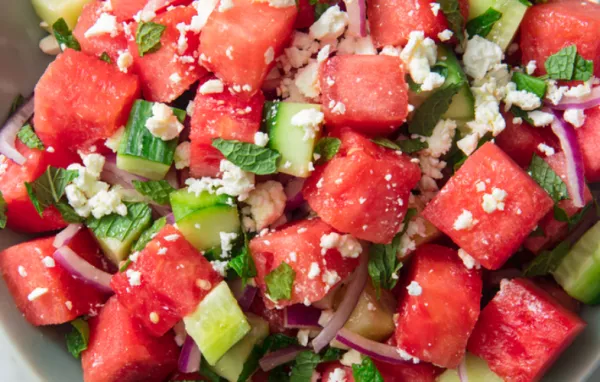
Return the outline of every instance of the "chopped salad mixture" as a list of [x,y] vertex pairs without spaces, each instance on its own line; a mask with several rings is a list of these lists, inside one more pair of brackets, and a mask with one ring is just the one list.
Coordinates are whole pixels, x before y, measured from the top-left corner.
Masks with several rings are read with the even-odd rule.
[[84,382],[221,381],[362,382],[539,381],[587,324],[577,315],[582,305],[600,302],[600,229],[597,200],[600,167],[600,4],[583,0],[323,0],[69,0],[56,2],[31,0],[48,33],[39,48],[56,57],[39,80],[32,96],[16,98],[0,135],[0,227],[36,235],[36,239],[0,251],[0,272],[24,318],[35,326],[70,324],[65,348],[82,363]]

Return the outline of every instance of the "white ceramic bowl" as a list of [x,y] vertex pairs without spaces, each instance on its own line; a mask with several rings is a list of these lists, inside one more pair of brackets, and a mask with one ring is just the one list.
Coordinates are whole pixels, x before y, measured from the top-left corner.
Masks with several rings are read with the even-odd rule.
[[[36,328],[29,325],[15,307],[4,282],[0,281],[0,382],[82,382],[81,364],[66,352],[64,337],[66,328]],[[39,21],[28,0],[0,0],[0,120],[7,112],[11,102],[17,94],[29,95],[52,57],[44,55],[38,48],[38,41],[46,34],[39,26]],[[588,323],[588,327],[558,361],[544,381],[566,382],[577,381],[600,381],[600,373],[593,374],[600,365],[600,308],[586,308],[582,313],[584,320]],[[0,250],[24,240],[24,236],[6,230],[0,232]]]

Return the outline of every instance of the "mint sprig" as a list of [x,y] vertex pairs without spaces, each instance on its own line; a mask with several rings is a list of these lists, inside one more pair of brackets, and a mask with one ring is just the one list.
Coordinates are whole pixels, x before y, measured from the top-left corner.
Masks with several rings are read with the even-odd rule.
[[283,262],[266,276],[265,277],[265,281],[267,288],[267,292],[270,298],[274,301],[283,300],[281,299],[287,300],[291,299],[294,281],[297,273],[287,263]]
[[533,179],[549,194],[555,203],[568,198],[569,197],[567,187],[564,182],[557,173],[553,171],[549,164],[540,157],[534,154],[528,172]]
[[52,26],[52,30],[55,37],[62,51],[64,47],[73,49],[79,51],[81,50],[81,46],[69,28],[66,22],[63,18],[59,18]]
[[141,194],[149,198],[153,201],[159,204],[164,205],[168,205],[170,201],[169,198],[170,194],[176,190],[165,180],[158,180],[143,181],[133,180],[132,183],[135,189]]
[[282,154],[269,148],[234,140],[226,140],[219,138],[213,140],[212,146],[218,149],[224,155],[226,159],[245,171],[254,173],[258,175],[266,175],[275,173],[277,170],[277,163]]
[[151,22],[141,22],[138,26],[136,33],[135,40],[138,47],[139,56],[142,57],[146,54],[153,53],[161,48],[161,43],[160,41],[163,34],[166,29],[166,26],[157,23]]
[[490,32],[496,22],[502,18],[502,13],[491,7],[482,14],[474,18],[467,23],[466,28],[468,35],[471,37],[478,35],[485,38]]

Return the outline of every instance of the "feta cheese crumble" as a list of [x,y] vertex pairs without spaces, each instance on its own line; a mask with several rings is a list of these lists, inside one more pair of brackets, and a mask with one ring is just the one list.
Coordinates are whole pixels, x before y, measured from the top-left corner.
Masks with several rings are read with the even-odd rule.
[[271,180],[257,185],[255,189],[251,191],[245,202],[249,206],[242,210],[243,216],[243,224],[246,231],[259,231],[276,222],[284,213],[286,201],[286,195],[282,184],[276,181]]
[[324,120],[324,114],[320,111],[314,108],[308,108],[302,110],[294,115],[291,120],[291,124],[294,126],[300,127],[304,129],[303,141],[307,141],[315,138],[319,131],[320,127]]
[[344,369],[340,368],[336,368],[331,374],[330,372],[329,378],[327,382],[346,382],[347,380],[346,373]]
[[188,192],[198,195],[202,192],[206,191],[212,194],[220,195],[224,194],[232,196],[237,196],[240,201],[247,199],[249,194],[254,188],[255,177],[253,173],[245,172],[227,160],[220,161],[220,170],[222,174],[222,179],[205,177],[200,179],[188,178],[185,183],[188,187]]
[[180,170],[186,168],[190,166],[190,155],[191,145],[189,141],[184,141],[178,145],[175,151],[174,156],[174,160],[176,169]]
[[453,228],[458,231],[459,230],[471,229],[474,225],[473,215],[470,211],[463,209],[460,215],[458,216],[453,225]]
[[563,118],[564,116],[565,121],[569,123],[576,128],[578,128],[582,127],[585,122],[586,117],[583,110],[579,109],[567,109],[564,113]]
[[235,240],[238,236],[238,234],[234,232],[230,233],[222,232],[219,233],[220,238],[221,248],[221,257],[223,258],[227,258],[230,256]]
[[222,81],[218,79],[207,80],[204,84],[202,84],[199,90],[201,94],[205,95],[208,94],[213,94],[222,93],[224,90],[224,85]]
[[319,264],[316,262],[312,262],[308,273],[308,278],[312,280],[313,279],[320,275],[321,272]]
[[420,31],[412,31],[409,36],[409,40],[407,44],[401,52],[400,57],[407,66],[412,79],[416,84],[423,84],[431,72],[430,68],[435,64],[437,57],[437,48],[434,41],[430,38],[425,38],[424,32]]
[[339,251],[343,258],[357,258],[362,252],[362,247],[358,241],[354,237],[350,235],[341,235],[337,233],[333,232],[332,233],[323,235],[320,240],[321,253],[325,255],[329,249],[335,249]]
[[543,143],[540,143],[537,147],[539,151],[540,151],[546,155],[547,156],[551,156],[555,154],[555,149]]
[[37,287],[39,288],[35,288],[28,296],[28,300],[30,301],[33,301],[44,295],[49,292],[48,288],[43,288]]
[[415,281],[411,281],[411,282],[406,288],[410,296],[419,296],[421,295],[423,290],[419,283]]
[[464,69],[466,74],[476,79],[482,79],[489,70],[495,65],[500,64],[504,55],[501,47],[494,43],[478,35],[475,35],[468,41],[463,58]]
[[489,214],[494,212],[497,210],[503,211],[505,207],[504,201],[507,195],[506,191],[498,188],[493,188],[491,194],[484,194],[483,197],[482,207],[485,212]]
[[530,111],[528,114],[529,118],[533,121],[533,125],[537,127],[540,127],[545,126],[551,124],[554,120],[554,115],[552,114],[537,110],[533,111]]
[[309,29],[309,34],[313,39],[322,40],[331,40],[336,39],[343,34],[349,21],[347,13],[342,11],[338,5],[328,8],[321,16]]
[[262,147],[268,146],[267,145],[269,141],[269,137],[268,134],[261,132],[256,132],[254,136],[254,141],[255,145]]
[[184,127],[173,112],[172,108],[163,103],[155,103],[152,107],[152,116],[146,121],[145,126],[150,132],[152,135],[165,141],[173,140],[180,134]]
[[480,269],[480,264],[471,256],[465,251],[462,248],[458,250],[458,256],[460,257],[464,264],[467,269],[474,269],[472,268]]
[[132,286],[140,286],[141,284],[141,272],[130,269],[129,268],[126,272],[126,276],[128,279],[129,284]]
[[95,24],[91,27],[84,33],[84,37],[87,38],[104,35],[105,34],[110,34],[111,38],[117,36],[118,32],[118,25],[117,21],[116,16],[105,13],[101,13]]
[[56,267],[54,266],[56,265],[55,260],[51,257],[47,256],[42,259],[42,263],[43,263],[45,267],[50,268]]
[[125,51],[120,51],[119,54],[117,61],[117,65],[120,71],[126,73],[133,63],[133,57],[130,53],[129,50],[123,50]]

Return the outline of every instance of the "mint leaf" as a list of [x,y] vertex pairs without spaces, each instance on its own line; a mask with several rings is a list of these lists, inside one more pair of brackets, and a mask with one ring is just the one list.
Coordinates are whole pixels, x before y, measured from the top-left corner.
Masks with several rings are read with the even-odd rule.
[[237,382],[244,382],[248,381],[253,374],[258,370],[259,365],[259,361],[267,352],[263,350],[263,346],[259,345],[255,345],[250,354],[244,363],[242,371],[238,378]]
[[278,267],[265,276],[265,281],[267,288],[268,295],[274,302],[282,299],[290,300],[292,294],[293,284],[297,273],[286,262],[282,262]]
[[286,348],[290,346],[298,344],[297,338],[284,335],[285,334],[277,333],[269,336],[264,340],[262,344],[255,345],[250,355],[244,364],[241,374],[238,378],[237,382],[245,382],[249,380],[251,376],[255,373],[259,366],[259,360],[270,351],[274,351]]
[[334,5],[327,2],[321,2],[318,0],[309,0],[309,4],[313,6],[314,7],[314,11],[315,21],[317,21],[322,15],[329,8]]
[[353,377],[356,382],[384,382],[384,380],[377,368],[370,357],[364,356],[361,365],[354,364],[352,365]]
[[162,218],[155,220],[151,226],[141,234],[139,238],[132,247],[132,252],[137,252],[143,250],[146,246],[152,239],[152,237],[156,234],[167,224],[166,217],[162,217]]
[[463,28],[465,21],[460,10],[459,1],[457,0],[438,0],[442,12],[446,18],[450,29],[458,39],[461,44],[464,40]]
[[586,60],[577,53],[577,49],[575,45],[572,45],[562,49],[557,53],[548,57],[545,63],[545,67],[547,72],[547,78],[559,80],[577,80],[586,81],[590,79],[593,73],[594,68],[593,61]]
[[409,90],[417,94],[421,92],[422,90],[421,85],[416,83],[410,76],[407,76],[406,79],[407,82],[409,87]]
[[577,213],[573,215],[570,217],[568,222],[569,226],[569,230],[571,230],[578,225],[583,218],[592,207],[592,203],[590,203],[587,205]]
[[208,379],[211,382],[220,382],[224,380],[209,367],[207,367],[208,363],[204,357],[203,356],[201,360],[199,374],[204,377]]
[[70,30],[66,22],[63,18],[59,18],[52,26],[52,30],[55,37],[62,51],[65,47],[70,48],[79,51],[81,50],[81,46],[75,37]]
[[317,366],[321,361],[320,355],[310,351],[304,351],[299,353],[296,359],[295,364],[292,368],[290,382],[310,382],[313,374]]
[[528,112],[527,112],[516,106],[512,106],[510,110],[514,117],[516,117],[520,118],[532,126],[534,125],[533,120],[529,117]]
[[452,101],[452,98],[459,92],[463,85],[463,83],[453,83],[444,86],[435,92],[428,98],[423,103],[415,112],[412,119],[409,123],[408,128],[409,133],[428,137],[432,135],[434,129],[437,123],[448,109]]
[[275,351],[283,349],[293,345],[297,345],[298,341],[296,337],[292,337],[279,333],[275,333],[266,338],[263,343],[263,347],[269,351]]
[[518,72],[514,72],[512,77],[512,81],[516,84],[518,90],[523,90],[535,94],[538,98],[543,99],[546,93],[547,84],[544,80],[522,73]]
[[590,60],[586,60],[581,56],[577,53],[575,60],[575,66],[572,80],[588,81],[593,74],[594,70],[594,62]]
[[342,358],[343,352],[343,350],[338,348],[328,347],[324,354],[323,353],[322,362],[329,362],[336,361]]
[[33,204],[40,216],[42,216],[44,210],[51,205],[58,203],[64,194],[66,186],[78,176],[78,172],[49,166],[45,172],[37,179],[31,183],[25,182],[25,186],[28,194]]
[[379,137],[371,139],[371,142],[383,147],[394,150],[401,150],[400,146],[395,142],[388,139],[386,138]]
[[25,124],[19,131],[17,135],[18,139],[29,148],[33,149],[44,150],[44,146],[42,142],[36,134],[30,124]]
[[136,33],[135,40],[138,47],[139,56],[142,57],[146,54],[155,52],[161,48],[161,42],[160,42],[162,35],[166,29],[166,26],[152,22],[141,22],[138,26]]
[[165,180],[159,180],[157,181],[151,180],[143,182],[144,181],[133,180],[132,183],[135,189],[141,194],[148,197],[153,201],[159,204],[164,205],[168,205],[170,201],[169,202],[169,197],[171,193],[176,190]]
[[112,63],[112,61],[109,55],[105,52],[103,52],[99,58],[103,61],[110,64]]
[[558,244],[555,248],[550,251],[544,251],[535,257],[535,259],[528,264],[524,271],[524,275],[528,277],[542,276],[550,273],[556,270],[564,258],[568,253],[570,249],[570,244],[566,241]]
[[7,210],[7,205],[5,200],[1,191],[0,192],[0,229],[4,229],[6,226],[7,222],[7,218],[6,214]]
[[244,234],[244,242],[239,255],[230,260],[228,266],[235,271],[242,280],[243,284],[246,284],[247,280],[257,275],[256,267],[252,257],[250,256],[250,252],[248,246],[248,239],[246,234]]
[[570,220],[568,215],[567,212],[556,204],[555,204],[553,208],[553,213],[554,219],[560,222],[567,222],[567,224]]
[[[533,4],[527,0],[518,0],[520,3],[528,7],[531,7]],[[540,1],[541,3],[546,2],[544,1]]]
[[113,238],[123,242],[132,232],[140,231],[150,225],[151,219],[151,209],[146,203],[126,203],[128,211],[127,216],[121,216],[117,214],[113,214],[105,216],[99,219],[92,217],[88,218],[86,224],[90,230],[92,230],[96,238]]
[[567,187],[563,181],[542,158],[534,154],[528,172],[533,179],[549,194],[554,201],[556,203],[569,197]]
[[326,137],[320,139],[315,146],[314,153],[320,155],[320,158],[316,162],[316,164],[323,164],[327,162],[333,158],[338,152],[341,146],[341,140],[337,138],[331,137]]
[[75,211],[64,199],[54,204],[60,213],[64,221],[70,224],[81,223],[85,220],[75,212]]
[[466,25],[466,29],[469,36],[472,37],[478,35],[485,38],[490,32],[495,23],[502,18],[502,13],[490,7],[484,13],[479,16],[472,19]]
[[402,152],[410,154],[415,153],[424,149],[428,148],[428,142],[423,140],[423,142],[419,139],[408,139],[406,140],[400,140],[396,142],[400,148]]
[[258,175],[274,174],[277,170],[277,162],[281,155],[276,151],[272,149],[234,140],[226,140],[219,138],[213,140],[212,146],[218,149],[225,157],[228,160],[245,171],[254,173]]
[[82,352],[87,349],[89,341],[89,327],[87,322],[81,319],[77,319],[71,322],[71,324],[73,327],[71,331],[66,335],[67,349],[75,358],[79,358]]

